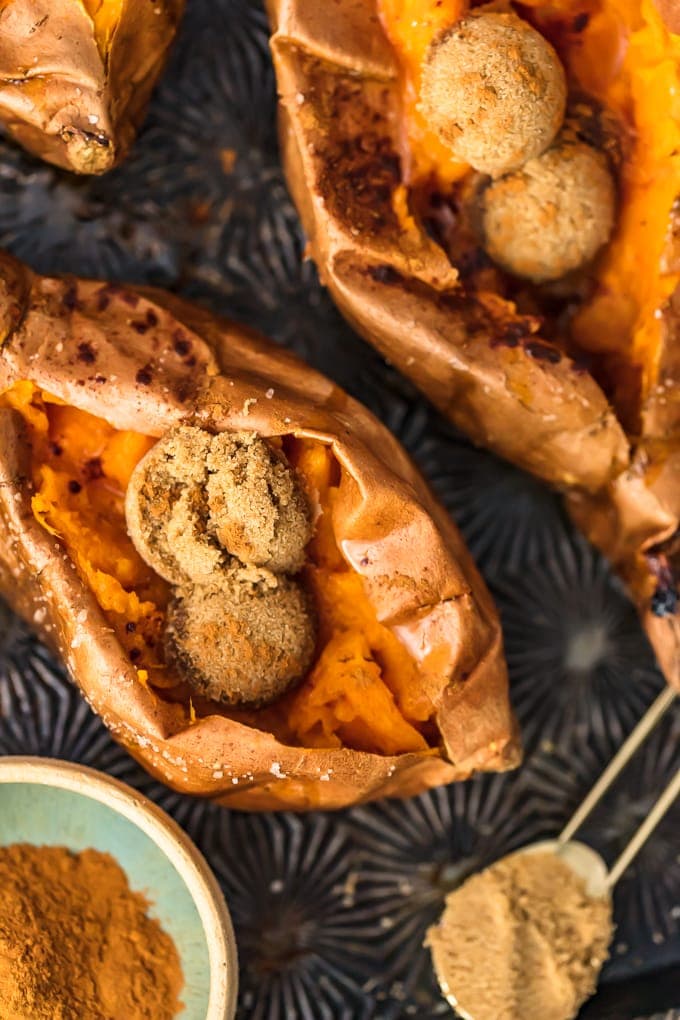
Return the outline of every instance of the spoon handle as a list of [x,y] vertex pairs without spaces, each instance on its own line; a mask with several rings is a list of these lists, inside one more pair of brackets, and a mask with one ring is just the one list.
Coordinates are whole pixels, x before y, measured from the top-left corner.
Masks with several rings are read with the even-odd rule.
[[[569,841],[595,807],[641,744],[673,702],[677,692],[667,686],[653,703],[622,745],[582,803],[577,809],[559,836],[557,842],[559,847]],[[624,851],[619,860],[626,854],[632,843]],[[633,843],[642,830],[644,824],[634,838]],[[649,833],[651,829],[643,836],[643,841]],[[647,820],[651,819],[654,811]],[[667,791],[661,797],[666,796]],[[614,868],[618,866],[618,860]],[[633,852],[637,850],[637,845]]]
[[680,770],[679,768],[654,805],[648,816],[638,829],[609,871],[607,878],[607,888],[611,890],[675,800],[680,794]]

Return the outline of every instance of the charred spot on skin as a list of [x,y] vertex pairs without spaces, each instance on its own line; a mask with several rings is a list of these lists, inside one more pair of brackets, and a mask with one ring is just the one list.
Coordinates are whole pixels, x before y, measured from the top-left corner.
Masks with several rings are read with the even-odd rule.
[[367,270],[370,277],[378,283],[390,285],[398,285],[403,279],[402,275],[389,264],[382,264],[375,266],[369,266]]
[[87,482],[97,480],[103,477],[104,473],[101,458],[96,457],[89,459],[84,465],[83,470],[83,474]]
[[608,162],[610,170],[616,176],[620,171],[629,147],[630,139],[623,124],[615,114],[592,96],[577,92],[570,98],[561,135],[567,140],[582,142],[603,154]]
[[436,303],[438,307],[448,312],[460,314],[463,310],[466,314],[466,332],[470,338],[474,338],[489,334],[494,335],[499,325],[483,306],[476,300],[471,292],[461,287],[436,294]]
[[173,339],[173,348],[176,354],[181,357],[185,357],[190,353],[192,346],[191,341],[178,330],[175,333]]
[[76,480],[69,480],[68,485],[68,489],[71,494],[75,495],[79,494],[82,490],[82,485]]
[[93,364],[96,360],[96,352],[89,342],[83,342],[78,345],[77,352],[77,356],[78,360],[86,364]]
[[63,449],[58,442],[50,442],[49,447],[50,451],[53,456],[57,457],[61,456],[63,452]]
[[527,323],[523,320],[519,320],[515,322],[508,323],[503,331],[492,338],[491,343],[492,348],[503,346],[510,348],[514,348],[521,345],[525,342],[529,342],[530,333],[527,329]]
[[100,311],[105,311],[108,307],[113,296],[120,292],[121,288],[114,284],[104,283],[96,293],[97,305],[97,309]]
[[75,310],[78,306],[77,289],[75,284],[71,284],[64,293],[62,300],[64,307],[70,311]]
[[147,386],[151,384],[153,376],[150,366],[144,366],[143,368],[139,369],[135,376],[136,382],[140,385]]
[[482,247],[477,245],[473,248],[463,253],[454,263],[461,279],[466,281],[478,274],[481,270],[489,268],[493,265],[492,261]]
[[546,344],[535,341],[531,341],[524,345],[524,349],[529,356],[536,360],[542,361],[546,361],[552,364],[558,364],[561,360],[561,353],[555,348]]
[[179,382],[176,393],[178,401],[183,404],[188,400],[193,391],[193,388],[189,380],[184,380]]
[[29,35],[33,35],[38,29],[45,25],[49,18],[49,14],[45,14],[45,15],[34,23],[29,30]]
[[578,375],[584,375],[591,374],[591,362],[583,356],[580,356],[572,360],[572,370]]
[[111,146],[111,139],[103,133],[96,133],[80,128],[71,127],[65,128],[61,132],[61,137],[66,144],[78,136],[84,139],[87,143],[96,145],[103,149],[109,149]]
[[148,330],[157,326],[159,321],[158,316],[152,309],[148,309],[143,320],[137,320],[130,323],[131,327],[140,335],[144,335]]

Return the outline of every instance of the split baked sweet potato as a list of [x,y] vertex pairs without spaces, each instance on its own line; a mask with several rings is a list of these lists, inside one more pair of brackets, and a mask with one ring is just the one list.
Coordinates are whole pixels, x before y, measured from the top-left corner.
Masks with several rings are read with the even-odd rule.
[[36,155],[59,166],[83,174],[100,174],[110,169],[124,157],[132,143],[181,16],[185,0],[0,0],[0,119],[10,136]]
[[[452,522],[392,435],[367,411],[327,379],[257,336],[162,292],[69,278],[43,278],[5,254],[0,267],[0,592],[61,654],[82,692],[117,738],[155,774],[179,790],[211,796],[241,809],[334,808],[381,796],[403,796],[483,770],[505,769],[518,760],[499,625],[489,597]],[[276,695],[260,686],[251,699],[224,687],[239,655],[248,684],[266,656],[288,687]],[[307,637],[282,660],[275,642],[287,643],[301,613],[317,639],[310,662]],[[266,496],[275,490],[280,530],[268,526]],[[209,676],[199,661],[227,647]],[[187,635],[187,620],[195,630],[177,658],[175,644]],[[233,603],[234,582],[243,596]]]
[[[269,0],[280,102],[281,139],[287,178],[322,278],[348,320],[470,437],[565,492],[569,512],[627,581],[666,675],[680,686],[680,630],[676,576],[680,565],[680,379],[678,213],[680,198],[680,38],[676,4],[646,0],[537,0],[483,5],[454,0],[337,0],[331,13],[311,0]],[[543,122],[535,114],[543,100],[547,103]]]

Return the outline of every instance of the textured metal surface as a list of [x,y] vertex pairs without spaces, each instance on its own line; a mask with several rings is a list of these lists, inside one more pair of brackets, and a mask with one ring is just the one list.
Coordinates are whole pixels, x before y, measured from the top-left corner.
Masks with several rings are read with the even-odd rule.
[[[192,0],[178,44],[137,146],[126,165],[103,179],[78,180],[34,161],[0,141],[0,242],[44,272],[60,270],[164,284],[260,328],[332,376],[380,415],[411,451],[461,525],[492,589],[502,614],[516,708],[523,727],[528,760],[517,774],[478,779],[402,803],[387,802],[334,815],[240,815],[166,790],[150,779],[110,738],[50,657],[17,622],[0,609],[0,754],[50,754],[100,767],[145,791],[175,816],[202,848],[223,883],[236,923],[243,970],[239,1016],[256,1020],[389,1020],[451,1016],[436,988],[422,939],[448,891],[472,871],[528,840],[556,833],[662,683],[632,609],[600,558],[569,530],[555,498],[531,479],[468,445],[343,324],[303,256],[304,242],[284,186],[276,150],[273,79],[264,13],[248,0]],[[584,1018],[680,1020],[680,810],[673,810],[616,891],[616,941],[600,993],[584,1010]],[[610,858],[616,855],[680,760],[680,712],[671,712],[583,834]]]

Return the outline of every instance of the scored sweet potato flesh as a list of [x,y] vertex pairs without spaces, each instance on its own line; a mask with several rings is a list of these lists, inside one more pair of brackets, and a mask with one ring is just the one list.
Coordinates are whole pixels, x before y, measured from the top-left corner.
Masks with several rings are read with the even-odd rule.
[[283,437],[281,442],[290,463],[294,466],[318,515],[303,580],[314,597],[319,625],[318,655],[304,683],[271,706],[257,710],[228,710],[192,697],[190,689],[164,661],[163,634],[169,587],[140,557],[127,534],[124,506],[126,488],[135,466],[157,440],[129,431],[116,430],[107,422],[45,393],[29,382],[19,382],[0,397],[0,405],[19,411],[30,430],[33,463],[33,514],[41,525],[62,542],[83,580],[92,592],[136,668],[140,682],[186,705],[188,715],[223,714],[269,732],[285,742],[307,747],[350,748],[388,755],[428,751],[428,735],[436,742],[436,730],[430,723],[435,709],[419,683],[415,663],[393,632],[378,621],[360,578],[340,555],[327,511],[332,507],[340,469],[329,448],[318,442]]

